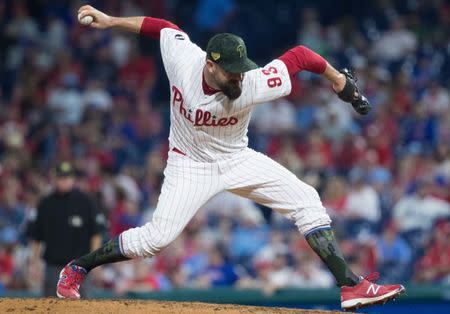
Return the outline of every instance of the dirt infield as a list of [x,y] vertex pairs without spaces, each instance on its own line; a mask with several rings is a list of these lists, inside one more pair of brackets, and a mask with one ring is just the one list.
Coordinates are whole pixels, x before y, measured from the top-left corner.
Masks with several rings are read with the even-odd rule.
[[5,298],[0,300],[0,313],[77,313],[88,314],[93,313],[97,314],[110,313],[153,313],[157,314],[164,313],[173,313],[204,314],[208,313],[221,314],[249,313],[256,314],[260,313],[293,314],[314,314],[319,313],[323,314],[340,313],[342,312],[310,310],[288,309],[282,308],[260,307],[245,306],[221,304],[214,304],[186,302],[141,301],[131,300],[83,300],[79,301],[61,300],[55,298],[39,299],[13,299]]

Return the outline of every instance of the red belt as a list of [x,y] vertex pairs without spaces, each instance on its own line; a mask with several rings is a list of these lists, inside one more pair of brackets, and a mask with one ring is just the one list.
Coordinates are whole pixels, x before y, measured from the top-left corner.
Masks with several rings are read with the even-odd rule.
[[173,151],[175,152],[183,155],[186,156],[186,154],[175,147],[173,147],[172,150]]

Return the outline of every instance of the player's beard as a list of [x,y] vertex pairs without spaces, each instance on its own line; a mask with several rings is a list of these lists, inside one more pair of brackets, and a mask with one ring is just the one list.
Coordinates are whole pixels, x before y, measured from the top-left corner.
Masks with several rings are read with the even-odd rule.
[[229,99],[234,100],[238,98],[241,94],[242,93],[242,89],[241,82],[236,80],[232,80],[234,81],[229,81],[224,84],[220,84],[223,86],[219,86],[221,90]]

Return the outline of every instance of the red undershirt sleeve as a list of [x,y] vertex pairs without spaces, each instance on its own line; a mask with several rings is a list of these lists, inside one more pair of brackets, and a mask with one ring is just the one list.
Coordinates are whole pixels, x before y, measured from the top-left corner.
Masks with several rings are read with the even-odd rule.
[[321,74],[325,71],[327,64],[326,60],[318,54],[311,50],[305,47],[300,45],[293,48],[289,50],[277,59],[282,61],[286,66],[291,77],[301,71],[306,70],[317,74]]
[[140,34],[150,37],[154,39],[159,39],[160,37],[160,31],[165,28],[170,28],[182,31],[181,30],[178,26],[166,20],[157,18],[149,17],[145,17],[142,23],[140,30]]

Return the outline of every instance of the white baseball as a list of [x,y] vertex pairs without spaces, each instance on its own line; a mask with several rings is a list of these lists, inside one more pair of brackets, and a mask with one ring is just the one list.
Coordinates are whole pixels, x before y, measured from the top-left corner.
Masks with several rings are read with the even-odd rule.
[[88,25],[92,23],[94,19],[93,18],[92,16],[88,15],[81,18],[80,14],[79,16],[78,14],[78,19],[80,23],[84,25]]

